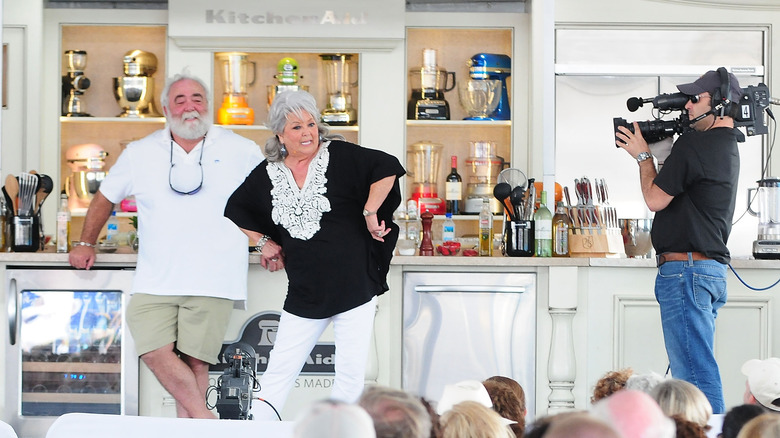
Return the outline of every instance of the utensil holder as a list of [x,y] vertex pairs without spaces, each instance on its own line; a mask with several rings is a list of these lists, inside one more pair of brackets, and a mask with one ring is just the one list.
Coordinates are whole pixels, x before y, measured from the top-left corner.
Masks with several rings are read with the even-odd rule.
[[506,221],[504,229],[504,255],[514,257],[530,257],[534,256],[535,252],[534,248],[535,244],[535,230],[534,221],[530,220],[515,220],[513,221]]
[[40,222],[38,216],[13,216],[10,227],[10,236],[9,240],[11,244],[11,250],[15,252],[34,252],[40,249]]

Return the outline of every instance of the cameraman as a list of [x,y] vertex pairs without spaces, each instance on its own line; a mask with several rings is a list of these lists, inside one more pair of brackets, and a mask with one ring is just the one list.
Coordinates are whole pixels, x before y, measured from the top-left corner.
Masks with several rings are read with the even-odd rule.
[[676,141],[660,172],[656,171],[650,149],[635,121],[633,133],[625,127],[619,127],[616,143],[638,161],[643,197],[649,209],[656,212],[651,232],[652,242],[658,256],[658,271],[655,283],[655,295],[660,307],[665,344],[673,377],[691,382],[704,392],[712,406],[713,413],[723,413],[725,409],[720,375],[713,351],[715,320],[718,309],[727,302],[726,277],[730,255],[726,245],[730,233],[735,204],[739,167],[738,139],[742,135],[734,126],[735,111],[739,109],[737,104],[728,105],[726,101],[739,102],[741,91],[736,77],[722,69],[709,71],[692,83],[677,85],[678,90],[690,98],[685,105],[693,130],[682,134]]

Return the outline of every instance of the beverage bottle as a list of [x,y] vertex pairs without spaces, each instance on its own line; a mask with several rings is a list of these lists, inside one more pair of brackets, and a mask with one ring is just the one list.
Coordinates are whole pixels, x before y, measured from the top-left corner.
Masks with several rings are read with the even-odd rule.
[[552,257],[570,257],[568,240],[569,234],[569,228],[572,226],[565,206],[562,201],[558,201],[556,208],[556,212],[552,219],[553,235],[553,244]]
[[407,232],[407,239],[417,242],[421,241],[421,231],[422,231],[419,217],[418,212],[418,205],[416,201],[411,198],[407,203],[407,220],[406,224]]
[[106,240],[116,242],[118,231],[118,220],[116,216],[116,211],[112,211],[111,215],[107,222],[107,227]]
[[453,241],[455,238],[455,224],[452,218],[452,213],[448,212],[445,215],[445,219],[442,225],[442,242]]
[[67,253],[70,249],[70,230],[71,214],[68,205],[68,198],[67,193],[63,190],[60,196],[60,204],[56,216],[56,249],[57,253]]
[[479,256],[492,256],[493,242],[493,215],[491,211],[489,200],[488,198],[484,198],[481,210],[479,214]]
[[457,156],[453,155],[451,158],[451,172],[446,176],[445,189],[446,213],[458,214],[460,210],[460,202],[462,198],[462,180],[461,176],[457,171]]
[[540,201],[540,205],[534,214],[535,230],[535,255],[538,257],[552,257],[552,214],[546,205],[547,191],[541,191]]

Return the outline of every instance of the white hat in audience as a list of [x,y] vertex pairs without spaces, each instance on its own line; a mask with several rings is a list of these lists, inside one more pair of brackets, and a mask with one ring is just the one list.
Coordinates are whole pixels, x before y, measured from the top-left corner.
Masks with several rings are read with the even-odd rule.
[[[459,403],[467,401],[471,401],[479,403],[488,408],[492,409],[493,405],[489,394],[487,390],[481,382],[476,380],[467,380],[452,384],[446,384],[442,395],[436,406],[437,413],[441,415],[450,410],[454,406]],[[506,425],[514,424],[517,422],[501,417]]]
[[376,438],[373,421],[367,412],[360,406],[333,400],[325,400],[313,403],[309,408],[300,415],[296,422],[293,433],[293,438]]
[[752,359],[745,362],[741,368],[742,373],[747,377],[748,385],[751,393],[760,404],[769,409],[776,411],[780,411],[780,358],[769,358],[764,360]]

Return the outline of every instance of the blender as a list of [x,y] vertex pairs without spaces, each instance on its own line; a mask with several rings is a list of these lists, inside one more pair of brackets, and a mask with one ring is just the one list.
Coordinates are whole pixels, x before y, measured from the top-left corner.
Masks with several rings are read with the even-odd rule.
[[[249,107],[247,97],[247,87],[253,85],[255,81],[256,63],[248,61],[247,53],[235,52],[216,53],[222,67],[223,77],[225,82],[223,102],[218,112],[218,123],[225,125],[254,125],[254,110]],[[252,67],[252,79],[248,80],[248,67],[251,63]]]
[[90,80],[83,74],[87,64],[87,52],[82,50],[68,50],[64,52],[67,68],[67,74],[62,77],[62,108],[61,115],[68,117],[88,117],[91,115],[84,111],[83,105],[81,97],[90,86]]
[[438,197],[437,188],[438,175],[440,166],[440,155],[443,148],[442,144],[436,143],[429,141],[421,141],[411,145],[407,150],[408,158],[408,174],[412,179],[412,192],[411,199],[416,201],[418,206],[419,212],[429,211],[433,214],[445,214],[445,201]]
[[495,120],[511,120],[507,84],[507,79],[511,73],[511,59],[509,56],[500,54],[478,53],[471,57],[468,62],[470,78],[476,80],[499,80],[501,83],[501,95],[499,101],[495,110],[490,114],[489,118]]
[[[444,93],[453,89],[455,85],[455,73],[437,67],[437,51],[433,49],[423,49],[423,66],[409,69],[409,78],[411,89],[411,97],[408,103],[407,112],[407,120],[450,120],[450,110],[448,102],[444,98]],[[447,87],[449,81],[450,87]]]
[[354,85],[350,80],[350,62],[352,55],[346,54],[323,54],[319,56],[323,62],[323,66],[325,70],[327,99],[327,105],[321,114],[321,121],[333,125],[352,125],[356,124],[357,120],[356,110],[352,107],[352,97],[349,90]]
[[284,57],[277,63],[277,74],[273,77],[278,80],[278,85],[267,85],[268,105],[269,109],[276,95],[285,91],[296,91],[301,90],[308,91],[308,86],[302,85],[298,85],[298,80],[304,77],[299,75],[299,68],[298,63],[294,58],[288,57]]
[[98,144],[81,144],[72,146],[66,151],[65,158],[72,173],[65,179],[65,186],[68,196],[68,202],[70,210],[84,209],[89,207],[89,203],[107,174],[104,170],[106,158],[109,154]]
[[780,259],[780,179],[772,177],[757,181],[758,185],[758,212],[755,212],[750,205],[751,193],[755,188],[748,189],[748,211],[759,219],[757,240],[753,243],[753,254],[756,259]]
[[504,165],[504,160],[495,154],[496,144],[492,141],[470,141],[470,155],[466,160],[469,177],[469,181],[467,185],[465,207],[463,211],[466,214],[480,214],[484,198],[489,200],[491,211],[495,214],[503,213],[503,207],[501,203],[493,194],[493,189],[497,182],[497,178]]
[[153,102],[154,96],[154,80],[151,76],[157,71],[157,58],[153,53],[140,50],[131,50],[123,56],[123,65],[124,77],[113,77],[114,95],[119,105],[123,111],[117,117],[163,117],[155,108]]

